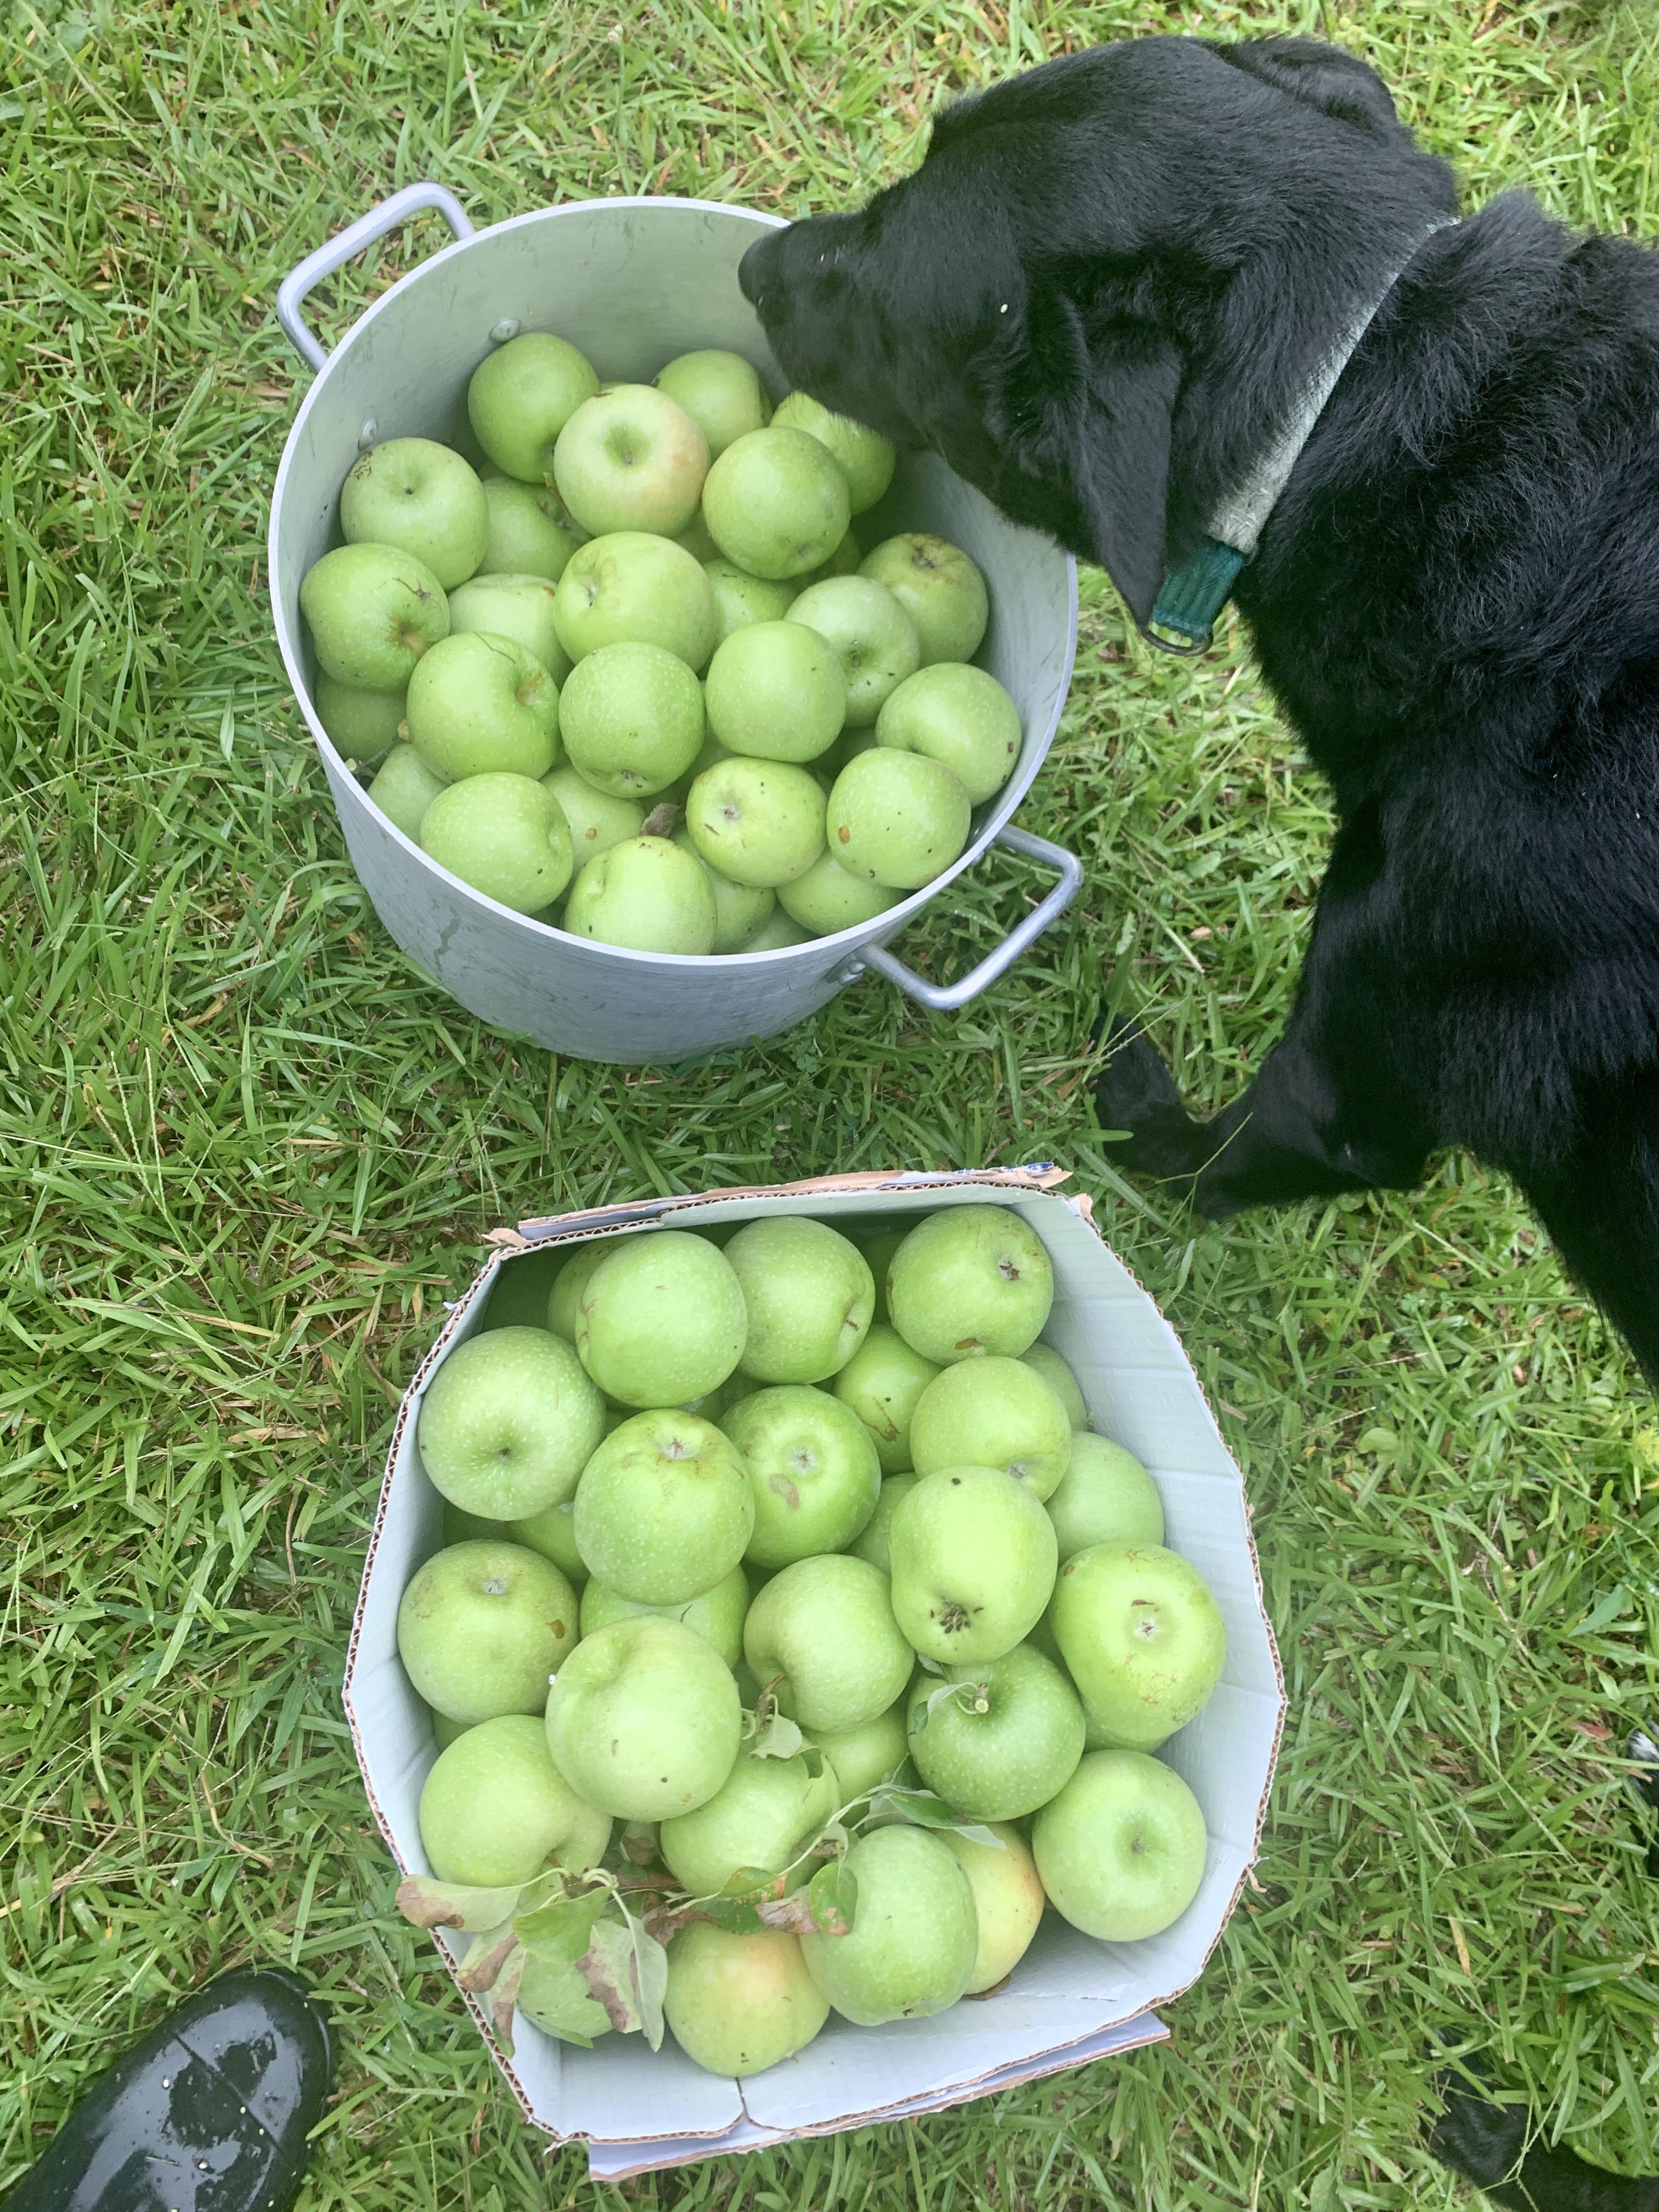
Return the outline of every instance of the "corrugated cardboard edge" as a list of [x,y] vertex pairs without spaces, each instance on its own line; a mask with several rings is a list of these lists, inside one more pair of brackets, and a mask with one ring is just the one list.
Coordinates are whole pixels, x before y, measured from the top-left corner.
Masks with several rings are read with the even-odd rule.
[[[561,1216],[535,1218],[487,1233],[488,1257],[465,1293],[469,1303],[509,1256],[606,1232],[648,1228],[665,1216],[731,1200],[885,1192],[924,1193],[930,1188],[981,1186],[1054,1195],[1079,1214],[1168,1327],[1161,1309],[1101,1234],[1089,1195],[1059,1192],[1073,1171],[1049,1162],[1018,1168],[967,1170],[872,1171],[807,1179],[783,1185],[747,1185],[648,1198]],[[1261,1620],[1266,1633],[1279,1698],[1267,1776],[1256,1808],[1252,1857],[1227,1904],[1215,1937],[1193,1976],[1146,2002],[1149,2016],[1194,1986],[1218,1948],[1245,1887],[1261,1842],[1285,1726],[1286,1698],[1282,1662],[1267,1605],[1247,1494],[1245,1503],[1246,1535]],[[451,1312],[404,1392],[390,1443],[346,1655],[344,1680],[351,1679],[360,1639],[364,1593],[386,1522],[399,1447],[417,1397],[460,1324],[459,1309]],[[509,2060],[500,2051],[479,2002],[455,1985],[526,2120],[556,2143],[590,2140],[579,2134],[562,2138],[537,2118]],[[359,1721],[348,1688],[342,1702],[370,1808],[400,1875],[409,1872],[368,1775]],[[880,2122],[889,2108],[876,2107],[769,2136],[778,2144]],[[1021,2081],[1065,2070],[1067,2051],[1091,2039],[1094,2032],[1035,2056]],[[1227,1445],[1209,1396],[1176,1338],[1224,1452]],[[953,2086],[933,2110],[972,2101],[976,2089],[973,2079]],[[698,2140],[696,2132],[677,2128],[672,2136],[640,2136],[639,2142]],[[441,1941],[436,1948],[453,1981],[459,1969],[457,1959]],[[725,2129],[708,2131],[708,2155],[717,2154]],[[659,2170],[647,2160],[627,2169],[629,2174]],[[768,2144],[733,2146],[731,2154]]]

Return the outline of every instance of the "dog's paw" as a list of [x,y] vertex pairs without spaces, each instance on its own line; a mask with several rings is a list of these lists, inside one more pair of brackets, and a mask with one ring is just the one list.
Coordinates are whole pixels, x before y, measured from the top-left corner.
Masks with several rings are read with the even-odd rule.
[[1094,1034],[1109,1055],[1095,1089],[1096,1110],[1103,1129],[1127,1133],[1127,1142],[1114,1147],[1113,1159],[1133,1172],[1165,1179],[1193,1176],[1204,1162],[1204,1128],[1186,1114],[1167,1065],[1134,1024],[1118,1018],[1109,1023],[1103,1016]]
[[1526,2145],[1529,2120],[1525,2107],[1495,2104],[1475,2094],[1458,2078],[1447,2073],[1437,2077],[1435,2086],[1443,2106],[1427,2132],[1427,2146],[1436,2159],[1483,2190],[1492,2190],[1516,2172]]

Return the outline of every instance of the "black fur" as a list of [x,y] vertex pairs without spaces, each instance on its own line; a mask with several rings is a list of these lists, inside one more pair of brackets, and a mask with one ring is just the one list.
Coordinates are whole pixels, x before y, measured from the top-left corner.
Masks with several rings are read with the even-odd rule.
[[[1191,1120],[1150,1044],[1119,1035],[1098,1091],[1103,1123],[1131,1132],[1129,1166],[1189,1182],[1205,1215],[1342,1190],[1414,1185],[1436,1147],[1462,1145],[1521,1183],[1578,1276],[1659,1379],[1659,255],[1619,240],[1579,238],[1514,194],[1423,244],[1386,300],[1325,409],[1235,593],[1273,693],[1332,787],[1340,823],[1289,1027],[1241,1098],[1212,1124]],[[1225,45],[1158,38],[1069,56],[945,112],[921,169],[855,214],[802,222],[750,249],[741,279],[792,381],[905,445],[934,447],[1009,514],[1106,567],[1143,622],[1166,568],[1197,546],[1219,494],[1238,482],[1319,359],[1455,192],[1449,170],[1414,145],[1376,75],[1349,55],[1302,39]]]

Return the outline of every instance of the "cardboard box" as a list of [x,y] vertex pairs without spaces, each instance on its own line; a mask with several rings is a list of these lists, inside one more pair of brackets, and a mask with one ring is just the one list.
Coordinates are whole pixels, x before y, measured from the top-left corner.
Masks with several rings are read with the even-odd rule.
[[[456,1307],[404,1397],[397,1424],[353,1629],[343,1699],[370,1802],[400,1871],[428,1873],[416,1825],[420,1789],[436,1753],[427,1711],[410,1689],[396,1654],[396,1611],[408,1578],[441,1542],[442,1502],[424,1474],[416,1444],[416,1413],[424,1390],[452,1348],[477,1329],[500,1275],[538,1248],[655,1230],[799,1212],[866,1229],[953,1205],[994,1203],[1020,1212],[1042,1237],[1053,1261],[1057,1295],[1045,1336],[1073,1369],[1100,1431],[1135,1452],[1157,1480],[1171,1544],[1203,1572],[1225,1616],[1230,1650],[1224,1675],[1210,1703],[1160,1753],[1193,1787],[1206,1815],[1210,1849],[1202,1885],[1185,1915],[1164,1935],[1127,1946],[1103,1943],[1073,1931],[1051,1912],[1005,1990],[932,2018],[860,2030],[836,2018],[799,2057],[736,2084],[700,2071],[668,2041],[653,2055],[638,2037],[605,2036],[590,2051],[559,2045],[520,2021],[514,2057],[501,2069],[526,2118],[557,2137],[586,2142],[594,2177],[607,2179],[947,2106],[1165,2036],[1155,2010],[1194,1984],[1220,1935],[1255,1854],[1284,1716],[1283,1679],[1264,1605],[1243,1482],[1173,1331],[1094,1230],[1087,1200],[1055,1194],[1064,1170],[1033,1169],[953,1175],[861,1176],[632,1204],[526,1224],[496,1236],[499,1250]],[[453,1969],[459,1942],[443,1941]]]

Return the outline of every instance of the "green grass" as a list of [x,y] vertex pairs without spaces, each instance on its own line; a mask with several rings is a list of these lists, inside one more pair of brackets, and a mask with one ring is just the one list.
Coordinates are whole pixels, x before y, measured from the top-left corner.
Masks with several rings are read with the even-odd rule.
[[[1574,219],[1659,234],[1659,27],[1650,9],[1435,0],[1316,7],[872,0],[197,0],[14,1],[0,93],[3,621],[0,624],[0,1241],[5,1575],[0,1585],[0,2187],[18,2174],[110,2051],[216,1966],[292,1960],[325,1989],[343,2033],[343,2074],[304,2201],[312,2212],[514,2212],[586,2199],[586,2162],[522,2128],[425,1942],[397,1920],[337,1704],[343,1644],[393,1404],[491,1226],[567,1205],[834,1169],[1062,1159],[1185,1339],[1247,1474],[1292,1706],[1255,1888],[1197,1989],[1170,2008],[1171,2044],[945,2116],[599,2192],[646,2206],[807,2208],[1439,2207],[1462,2201],[1415,2142],[1429,2031],[1491,2051],[1562,2135],[1614,2165],[1656,2169],[1659,1925],[1620,1790],[1621,1731],[1653,1711],[1659,1423],[1620,1349],[1573,1292],[1512,1191],[1455,1158],[1414,1198],[1348,1201],[1196,1232],[1176,1205],[1123,1183],[1089,1111],[1085,1037],[1103,991],[1144,1014],[1200,1097],[1231,1096],[1282,1022],[1329,830],[1323,799],[1240,656],[1189,670],[1148,661],[1096,579],[1066,727],[1021,818],[1086,856],[1086,891],[1034,957],[959,1018],[930,1023],[867,981],[793,1034],[693,1071],[622,1072],[557,1060],[465,1018],[397,955],[357,888],[271,642],[261,551],[266,502],[301,380],[270,314],[281,274],[395,183],[438,176],[487,222],[560,198],[651,188],[802,210],[844,204],[913,161],[934,100],[1081,41],[1151,28],[1324,28],[1371,56],[1478,198],[1522,184]],[[1020,908],[1030,882],[1012,868],[952,892],[901,949],[941,973]],[[323,319],[334,329],[438,235],[428,217],[337,289]]]

